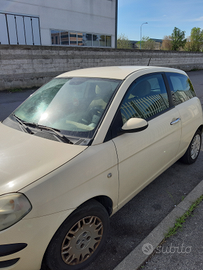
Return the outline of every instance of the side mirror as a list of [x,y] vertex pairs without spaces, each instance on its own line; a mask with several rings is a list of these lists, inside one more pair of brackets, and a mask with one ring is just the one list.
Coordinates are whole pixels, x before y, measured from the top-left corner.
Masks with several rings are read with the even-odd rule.
[[122,127],[122,133],[129,133],[138,132],[144,130],[148,127],[148,122],[145,120],[141,118],[130,118]]

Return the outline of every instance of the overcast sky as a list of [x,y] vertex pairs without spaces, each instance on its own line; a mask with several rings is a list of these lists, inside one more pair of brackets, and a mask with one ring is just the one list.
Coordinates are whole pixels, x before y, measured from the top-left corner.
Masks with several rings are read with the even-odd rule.
[[203,30],[203,0],[118,0],[119,9],[118,10],[118,35],[123,34],[130,40],[140,40],[140,27],[142,23],[147,22],[149,23],[142,25],[142,36],[147,36],[151,38],[163,39],[165,35],[170,35],[173,31],[174,27],[178,28],[185,32],[186,37],[190,36],[191,29],[194,27],[199,27]]

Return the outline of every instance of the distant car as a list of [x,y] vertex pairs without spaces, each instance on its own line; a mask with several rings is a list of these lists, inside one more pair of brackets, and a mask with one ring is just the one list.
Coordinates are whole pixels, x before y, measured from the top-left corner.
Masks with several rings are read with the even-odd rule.
[[31,96],[8,117],[0,125],[0,268],[12,270],[40,270],[42,263],[52,270],[70,270],[83,269],[96,257],[105,242],[109,226],[109,218],[154,179],[180,158],[184,162],[190,164],[196,161],[200,151],[203,120],[201,104],[186,73],[180,70],[158,67],[108,67],[78,70],[62,74],[43,86]]

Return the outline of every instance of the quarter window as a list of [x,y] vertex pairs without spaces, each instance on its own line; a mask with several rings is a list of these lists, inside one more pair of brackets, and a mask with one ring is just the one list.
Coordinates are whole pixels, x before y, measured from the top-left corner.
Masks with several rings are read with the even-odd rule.
[[167,92],[162,75],[160,74],[153,74],[151,75],[143,76],[134,81],[128,90],[120,107],[120,110],[122,118],[123,124],[129,119],[133,117],[143,118],[144,119],[148,119],[153,117],[163,112],[169,108],[169,101]]
[[177,105],[194,97],[195,95],[196,97],[194,89],[190,80],[188,77],[182,74],[172,73],[167,73],[167,76],[171,90],[173,101],[175,105]]

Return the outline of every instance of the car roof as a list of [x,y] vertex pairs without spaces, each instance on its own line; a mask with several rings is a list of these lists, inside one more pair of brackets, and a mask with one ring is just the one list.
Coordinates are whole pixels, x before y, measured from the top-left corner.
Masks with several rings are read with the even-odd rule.
[[83,69],[75,70],[64,73],[58,76],[57,77],[57,78],[64,77],[82,77],[101,78],[105,78],[118,79],[122,80],[124,79],[131,74],[140,71],[148,70],[149,71],[145,73],[156,72],[173,72],[186,74],[183,71],[176,69],[160,67],[150,66],[108,66],[106,67],[100,67]]

